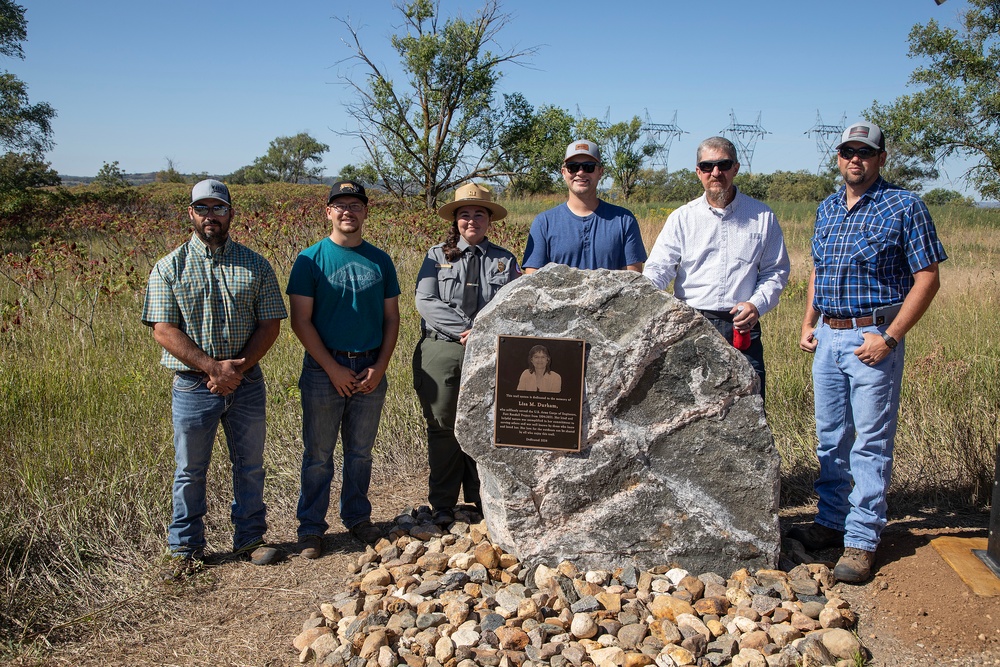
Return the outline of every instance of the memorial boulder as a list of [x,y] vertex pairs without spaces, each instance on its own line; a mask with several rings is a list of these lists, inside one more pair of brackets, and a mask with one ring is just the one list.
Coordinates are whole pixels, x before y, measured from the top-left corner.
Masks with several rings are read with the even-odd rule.
[[[528,564],[572,561],[581,568],[600,570],[632,565],[642,569],[673,563],[693,571],[732,571],[740,567],[768,568],[776,565],[780,539],[778,525],[779,459],[755,388],[756,376],[746,361],[699,313],[630,271],[585,271],[551,264],[506,286],[479,314],[466,351],[456,431],[461,447],[478,461],[486,521],[493,541]],[[580,452],[493,446],[498,336],[517,336],[582,339],[586,342]]]

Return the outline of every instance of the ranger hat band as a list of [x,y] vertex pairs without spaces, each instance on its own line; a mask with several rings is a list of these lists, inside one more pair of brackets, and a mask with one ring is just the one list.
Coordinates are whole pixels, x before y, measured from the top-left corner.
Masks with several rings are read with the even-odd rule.
[[455,212],[463,206],[480,206],[490,211],[492,220],[501,220],[507,215],[507,210],[498,203],[493,202],[492,192],[488,189],[481,185],[470,183],[458,188],[455,192],[455,197],[454,201],[444,205],[438,211],[438,215],[444,219],[450,221],[454,220]]
[[194,185],[191,195],[191,205],[203,199],[217,199],[222,201],[231,206],[231,200],[230,193],[227,186],[223,183],[217,180],[211,179],[205,179]]
[[844,144],[855,141],[879,150],[885,150],[885,139],[879,127],[872,123],[864,121],[865,122],[857,122],[847,127],[843,132],[840,143],[837,144],[835,148],[839,149]]
[[328,199],[328,205],[332,203],[336,198],[344,196],[352,196],[361,200],[367,205],[369,201],[364,188],[360,183],[350,180],[336,181],[332,186]]
[[591,157],[598,162],[602,161],[600,151],[596,143],[588,140],[576,140],[567,147],[564,159],[566,161],[575,156],[586,155]]

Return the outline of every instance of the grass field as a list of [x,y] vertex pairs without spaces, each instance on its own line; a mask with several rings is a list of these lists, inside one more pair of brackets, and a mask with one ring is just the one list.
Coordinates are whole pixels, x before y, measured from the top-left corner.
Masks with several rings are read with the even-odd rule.
[[[144,284],[152,263],[190,234],[184,210],[189,186],[145,186],[134,200],[115,206],[92,202],[73,206],[49,220],[27,221],[1,228],[0,289],[0,466],[5,472],[0,488],[0,657],[20,654],[36,640],[55,641],[113,621],[114,610],[138,594],[163,550],[173,464],[170,421],[169,372],[158,366],[159,348],[139,320]],[[950,259],[942,267],[942,288],[930,311],[907,338],[907,361],[891,503],[891,511],[986,505],[991,492],[1000,412],[999,347],[994,340],[1000,296],[1000,211],[932,210]],[[793,275],[777,309],[764,318],[769,384],[768,416],[782,459],[784,503],[808,502],[815,463],[809,356],[797,350],[799,328],[804,305],[813,205],[775,205],[792,257]],[[394,257],[403,288],[401,337],[389,372],[390,390],[376,450],[378,475],[391,481],[393,471],[425,466],[422,421],[410,379],[410,358],[420,326],[411,295],[417,269],[427,248],[443,238],[447,224],[423,213],[401,209],[375,199],[366,237]],[[284,282],[296,252],[329,233],[323,211],[326,188],[309,186],[246,186],[232,189],[238,212],[232,236],[268,256]],[[268,379],[269,407],[266,498],[272,515],[294,515],[300,458],[300,413],[297,384],[302,349],[287,325],[263,364]],[[229,463],[219,447],[210,476],[209,549],[226,550],[228,542]],[[521,256],[531,218],[560,199],[507,202],[511,216],[497,225],[492,239]],[[636,208],[649,248],[672,204]]]

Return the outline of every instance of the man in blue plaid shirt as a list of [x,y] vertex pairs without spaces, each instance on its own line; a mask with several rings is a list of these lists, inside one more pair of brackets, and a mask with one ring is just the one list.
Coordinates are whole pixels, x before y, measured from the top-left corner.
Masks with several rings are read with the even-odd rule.
[[188,213],[194,229],[191,239],[157,262],[150,275],[142,316],[143,323],[152,328],[154,338],[163,348],[161,364],[174,372],[172,403],[176,470],[173,485],[173,517],[168,532],[168,547],[172,557],[168,576],[182,576],[200,568],[206,546],[203,518],[206,512],[206,476],[218,425],[222,423],[233,467],[234,498],[230,514],[234,526],[233,551],[259,565],[276,561],[279,551],[265,544],[266,507],[263,501],[264,476],[263,461],[266,413],[266,389],[259,363],[279,335],[280,321],[287,315],[275,273],[265,258],[229,238],[228,232],[234,215],[229,190],[223,183],[209,179],[194,185]]
[[810,551],[842,545],[845,551],[833,571],[839,581],[859,583],[869,579],[881,533],[886,523],[886,493],[890,480],[904,358],[904,337],[927,310],[940,285],[938,264],[947,258],[927,208],[916,195],[884,181],[879,173],[886,160],[885,141],[879,126],[860,121],[846,128],[838,145],[838,166],[846,184],[819,205],[812,242],[813,265],[799,347],[815,355],[813,363],[814,398],[820,472],[815,488],[819,497],[817,517],[812,525],[788,531]]

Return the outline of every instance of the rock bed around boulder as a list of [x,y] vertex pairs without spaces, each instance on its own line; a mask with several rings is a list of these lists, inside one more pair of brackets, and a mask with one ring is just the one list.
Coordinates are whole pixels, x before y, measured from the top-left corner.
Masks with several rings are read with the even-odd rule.
[[470,511],[457,511],[455,523],[443,528],[433,524],[428,509],[423,506],[398,516],[388,535],[363,553],[350,570],[356,577],[347,590],[326,601],[304,623],[293,643],[301,662],[336,667],[640,667],[654,664],[660,667],[733,665],[737,667],[850,666],[864,651],[851,629],[857,616],[833,589],[835,582],[827,565],[800,565],[790,570],[736,571],[726,578],[712,572],[695,575],[677,567],[660,566],[644,572],[628,566],[611,571],[579,571],[569,562],[525,568],[515,558],[492,544],[480,516]]

